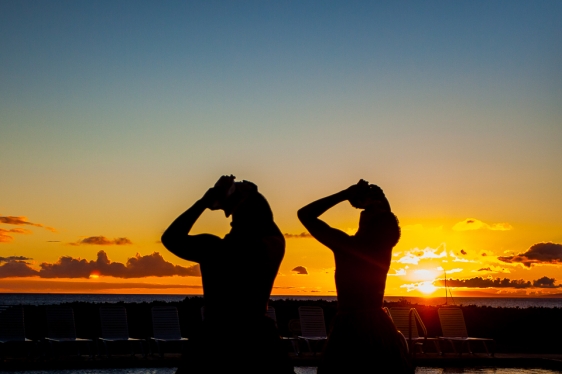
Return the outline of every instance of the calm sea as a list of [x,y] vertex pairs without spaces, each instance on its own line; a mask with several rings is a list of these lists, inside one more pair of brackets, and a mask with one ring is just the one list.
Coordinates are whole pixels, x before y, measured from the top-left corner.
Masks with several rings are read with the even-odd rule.
[[[50,305],[74,302],[103,303],[115,303],[119,302],[132,303],[140,303],[145,302],[149,303],[154,301],[175,302],[182,301],[185,297],[201,295],[156,295],[144,294],[140,295],[136,294],[43,294],[23,293],[19,294],[11,293],[0,293],[0,305]],[[406,300],[413,304],[426,305],[442,305],[446,302],[450,305],[469,305],[518,308],[538,307],[551,308],[562,308],[562,298],[486,298],[466,297],[450,298],[446,301],[444,297],[427,298],[415,297],[401,297],[385,296],[385,300],[391,302],[402,300]],[[335,296],[272,296],[273,300],[289,299],[302,300],[336,300]]]

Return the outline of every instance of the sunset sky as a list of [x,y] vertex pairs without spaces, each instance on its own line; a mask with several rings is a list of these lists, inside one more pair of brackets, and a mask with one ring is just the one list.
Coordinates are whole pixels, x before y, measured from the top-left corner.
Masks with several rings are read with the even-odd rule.
[[[343,189],[363,178],[382,187],[402,225],[402,237],[394,251],[385,294],[397,296],[442,296],[445,271],[454,295],[532,295],[562,292],[562,1],[555,1],[237,1],[12,1],[0,3],[0,292],[145,293],[202,294],[197,264],[176,258],[158,242],[164,229],[224,173],[254,182],[270,202],[278,224],[287,237],[286,254],[272,294],[278,295],[335,295],[332,252],[307,235],[295,212],[310,201]],[[353,235],[358,225],[358,211],[344,202],[323,216],[328,223]],[[204,213],[194,231],[225,235],[230,221],[217,211]],[[228,285],[242,293],[245,286],[233,280]]]

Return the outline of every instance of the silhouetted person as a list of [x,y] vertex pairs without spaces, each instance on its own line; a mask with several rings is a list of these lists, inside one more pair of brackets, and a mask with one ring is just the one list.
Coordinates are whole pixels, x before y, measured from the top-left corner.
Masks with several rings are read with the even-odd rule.
[[[298,217],[313,237],[333,251],[335,262],[335,279],[338,301],[338,311],[317,374],[336,373],[413,373],[405,347],[392,321],[382,308],[386,278],[390,266],[392,248],[399,242],[400,230],[397,218],[391,211],[388,201],[380,188],[361,179],[357,184],[342,191],[318,200],[298,210]],[[351,236],[330,226],[318,218],[322,214],[337,204],[347,200],[356,208],[362,209],[357,233]]]
[[[212,188],[199,200],[172,223],[162,236],[162,244],[178,257],[200,263],[204,295],[204,328],[202,336],[195,337],[195,353],[185,365],[185,372],[224,373],[234,372],[255,373],[294,373],[273,321],[265,316],[272,287],[284,254],[285,242],[283,235],[274,222],[272,212],[266,199],[259,193],[256,185],[248,181],[234,182],[235,176],[222,176]],[[227,218],[232,214],[231,231],[223,238],[210,234],[190,235],[190,230],[198,218],[207,209],[223,209]]]

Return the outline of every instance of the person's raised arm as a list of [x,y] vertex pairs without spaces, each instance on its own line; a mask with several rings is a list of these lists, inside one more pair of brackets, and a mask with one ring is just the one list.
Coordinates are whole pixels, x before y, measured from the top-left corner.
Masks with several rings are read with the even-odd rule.
[[212,209],[212,205],[216,200],[217,191],[211,187],[201,199],[195,202],[192,206],[173,221],[163,234],[161,238],[162,244],[171,252],[179,257],[190,261],[199,262],[203,261],[205,253],[215,245],[219,243],[221,239],[213,234],[188,235],[195,222],[207,208]]
[[326,223],[318,218],[321,215],[329,209],[338,204],[348,199],[348,190],[344,190],[332,195],[322,198],[311,203],[300,209],[297,214],[299,219],[312,236],[332,250],[344,244],[349,239],[349,235],[337,229],[331,227]]

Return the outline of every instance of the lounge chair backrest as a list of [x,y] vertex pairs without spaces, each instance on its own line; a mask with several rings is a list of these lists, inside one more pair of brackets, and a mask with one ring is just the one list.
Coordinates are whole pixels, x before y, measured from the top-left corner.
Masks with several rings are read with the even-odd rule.
[[73,309],[69,307],[59,306],[50,306],[46,308],[47,326],[47,337],[53,339],[76,339],[76,335]]
[[175,307],[165,306],[152,307],[152,313],[153,335],[155,339],[181,339],[181,333],[179,321],[178,312]]
[[6,342],[9,341],[25,341],[24,312],[22,306],[0,306],[0,341]]
[[276,312],[275,308],[270,306],[269,305],[266,312],[266,316],[270,318],[276,323],[277,323]]
[[306,306],[302,306],[298,308],[301,326],[302,336],[305,337],[327,337],[323,309],[320,307]]
[[126,340],[129,338],[127,317],[127,313],[125,307],[117,306],[103,306],[99,308],[102,339],[121,339]]
[[[416,321],[416,316],[414,313],[414,311],[410,312],[412,308],[402,307],[389,308],[389,312],[393,322],[396,327],[408,340],[409,337],[416,338],[420,338],[419,334]],[[411,328],[411,335],[410,335],[410,326]]]
[[459,308],[438,308],[438,313],[442,330],[443,337],[468,337],[466,326],[462,310]]

